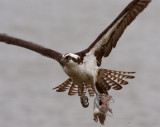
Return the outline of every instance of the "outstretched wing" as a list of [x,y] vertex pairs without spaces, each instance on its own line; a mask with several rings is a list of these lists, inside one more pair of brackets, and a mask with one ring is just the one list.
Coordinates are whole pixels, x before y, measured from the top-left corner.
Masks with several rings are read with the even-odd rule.
[[38,53],[47,57],[57,60],[59,63],[59,61],[62,56],[62,54],[50,49],[44,47],[37,44],[35,44],[31,42],[20,39],[13,37],[11,37],[5,34],[0,34],[0,42],[4,42],[5,43],[14,45],[29,49]]
[[152,0],[133,0],[119,15],[108,27],[104,30],[90,46],[86,49],[85,50],[78,53],[76,53],[83,57],[82,58],[82,60],[85,55],[93,55],[96,57],[97,61],[97,65],[99,66],[101,65],[101,61],[102,57],[107,57],[110,53],[112,49],[116,47],[117,42],[121,36],[128,25],[135,19],[138,14],[144,10],[151,1]]

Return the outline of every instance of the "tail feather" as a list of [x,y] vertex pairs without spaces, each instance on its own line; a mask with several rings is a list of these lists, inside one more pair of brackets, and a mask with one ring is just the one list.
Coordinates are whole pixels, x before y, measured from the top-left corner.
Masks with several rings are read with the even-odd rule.
[[124,79],[132,79],[136,77],[134,76],[130,75],[135,73],[136,72],[131,72],[117,71],[105,69],[99,69],[97,81],[96,85],[97,89],[100,89],[98,90],[102,92],[100,93],[104,93],[106,89],[106,91],[107,91],[111,89],[112,88],[116,90],[118,90],[122,89],[122,86],[120,85],[127,85],[128,83],[129,82]]
[[[107,77],[113,81],[115,81],[120,84],[123,85],[127,85],[128,83],[128,81],[123,80],[124,76],[121,74],[120,73],[117,77],[117,75],[115,75],[107,74],[109,75],[105,74]],[[128,74],[127,76],[129,76]]]
[[74,84],[73,83],[69,90],[68,95],[72,95],[71,96],[76,94],[77,92],[77,90],[78,86]]
[[72,81],[70,78],[65,81],[65,82],[58,86],[54,88],[53,87],[53,91],[54,89],[58,89],[55,91],[59,92],[63,92],[67,90],[67,89],[71,87]]
[[94,92],[90,84],[87,84],[86,87],[87,90],[88,88],[88,92],[90,96],[94,96]]
[[[69,89],[68,94],[69,95],[71,96],[76,94],[77,92],[79,97],[80,95],[81,97],[82,91],[81,93],[82,89],[81,91],[82,88],[79,86],[78,88],[78,85],[74,84],[74,83],[71,78],[70,78],[65,81],[65,82],[58,86],[54,88],[53,87],[53,91],[55,88],[57,92],[63,92]],[[87,88],[90,96],[94,96],[94,93],[92,89],[91,85],[82,84],[84,85],[84,88],[83,93],[86,94],[86,93]]]
[[[113,89],[118,90],[122,89],[122,86],[120,85],[127,85],[128,83],[129,82],[125,80],[127,79],[131,79],[135,78],[132,74],[136,73],[134,72],[129,72],[117,71],[105,69],[99,69],[97,78],[96,87],[99,92],[102,93],[108,94],[108,90]],[[52,89],[56,89],[57,92],[63,92],[69,89],[68,94],[69,95],[75,95],[77,92],[80,97],[82,93],[82,87],[79,86],[73,82],[71,78],[70,78],[65,81],[65,82],[58,86]],[[83,89],[84,94],[86,94],[87,89],[90,96],[94,96],[94,92],[92,88],[91,84],[85,84],[84,82],[84,91]]]
[[122,89],[122,86],[113,80],[108,77],[107,76],[107,81],[106,79],[107,85],[108,85],[112,87],[113,89],[118,90]]
[[78,96],[81,96],[81,88],[82,87],[78,86]]
[[106,70],[107,73],[120,74],[133,74],[137,72],[130,72],[118,71],[106,69],[103,70]]
[[[82,94],[82,86],[78,86],[78,96],[81,96]],[[84,87],[83,85],[84,89],[83,87],[83,93],[86,94],[86,88],[84,83],[83,82]]]

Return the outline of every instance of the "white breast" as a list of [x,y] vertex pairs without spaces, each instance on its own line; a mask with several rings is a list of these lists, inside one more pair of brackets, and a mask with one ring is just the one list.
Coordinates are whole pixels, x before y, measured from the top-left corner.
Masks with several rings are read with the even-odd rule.
[[94,56],[90,55],[86,55],[84,58],[83,63],[79,64],[74,62],[75,61],[72,61],[66,64],[66,66],[64,68],[65,73],[70,77],[73,79],[74,83],[77,83],[75,84],[80,85],[84,83],[88,83],[92,85],[95,84],[98,70],[98,67],[96,62],[96,58]]

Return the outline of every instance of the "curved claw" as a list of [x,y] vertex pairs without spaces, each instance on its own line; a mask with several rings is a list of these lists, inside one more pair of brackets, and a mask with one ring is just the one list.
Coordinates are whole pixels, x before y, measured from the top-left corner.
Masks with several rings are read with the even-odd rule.
[[80,98],[81,103],[84,108],[87,108],[89,106],[88,97],[84,95],[83,94]]

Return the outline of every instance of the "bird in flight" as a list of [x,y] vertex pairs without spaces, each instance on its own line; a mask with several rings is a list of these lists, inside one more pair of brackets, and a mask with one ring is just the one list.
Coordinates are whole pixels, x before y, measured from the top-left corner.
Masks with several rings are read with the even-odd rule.
[[128,4],[128,5],[118,16],[96,39],[89,47],[84,50],[80,52],[74,53],[70,53],[62,54],[56,51],[39,45],[34,43],[17,38],[9,36],[5,34],[0,34],[0,41],[5,43],[14,45],[29,49],[38,53],[42,55],[53,59],[60,63],[64,71],[69,77],[65,82],[58,86],[54,88],[58,92],[64,92],[69,88],[68,95],[75,95],[77,92],[80,97],[80,100],[83,107],[87,108],[89,104],[88,102],[88,98],[86,95],[87,90],[90,96],[101,94],[108,94],[108,90],[112,89],[119,90],[123,87],[121,86],[129,83],[124,79],[132,79],[135,77],[131,75],[135,72],[127,72],[117,71],[106,69],[100,68],[101,62],[103,57],[108,57],[112,49],[116,47],[117,42],[123,33],[126,28],[136,17],[140,13],[144,10],[151,1],[152,0],[134,0]]

